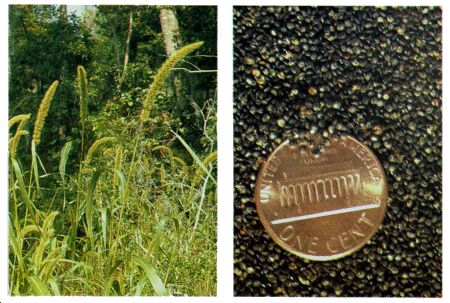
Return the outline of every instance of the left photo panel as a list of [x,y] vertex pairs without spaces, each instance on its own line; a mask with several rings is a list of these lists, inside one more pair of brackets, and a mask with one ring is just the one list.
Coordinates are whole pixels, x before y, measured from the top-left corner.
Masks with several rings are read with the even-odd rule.
[[216,132],[217,8],[212,6],[51,5],[9,5],[9,167],[9,212],[9,271],[8,292],[12,296],[215,296],[217,280],[216,265],[217,241],[217,139]]

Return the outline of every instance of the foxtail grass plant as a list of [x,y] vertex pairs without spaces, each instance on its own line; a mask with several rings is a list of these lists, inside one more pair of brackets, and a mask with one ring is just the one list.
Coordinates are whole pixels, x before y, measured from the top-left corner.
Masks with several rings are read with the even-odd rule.
[[46,118],[54,95],[58,86],[59,82],[57,81],[58,80],[54,81],[45,94],[43,99],[41,102],[39,109],[37,113],[37,117],[34,125],[33,136],[32,140],[35,144],[35,146],[39,145],[41,137],[41,133],[43,129],[45,121]]
[[34,126],[31,147],[31,153],[32,159],[31,166],[31,170],[34,174],[30,174],[29,183],[29,195],[31,190],[34,175],[34,182],[36,183],[37,193],[38,197],[40,194],[39,176],[38,167],[38,157],[36,152],[36,148],[39,144],[41,139],[41,135],[50,106],[59,83],[56,79],[48,89],[45,94],[40,104]]
[[[135,128],[98,138],[85,138],[90,119],[87,107],[90,96],[88,75],[82,66],[77,67],[77,78],[80,107],[81,147],[77,148],[73,141],[66,141],[61,151],[57,173],[46,172],[36,149],[44,138],[41,134],[58,85],[56,80],[46,92],[38,111],[31,140],[31,168],[24,171],[18,150],[27,141],[20,138],[30,136],[25,128],[31,115],[19,115],[10,119],[9,126],[12,133],[9,140],[10,155],[9,202],[9,294],[14,295],[152,295],[215,295],[216,275],[216,225],[215,162],[217,156],[213,139],[206,153],[197,153],[177,132],[167,133],[182,144],[192,159],[184,159],[166,142],[161,142],[154,148],[150,135],[143,132],[143,124],[147,123],[155,105],[154,101],[174,66],[203,43],[199,42],[184,47],[167,59],[156,73],[147,93]],[[59,181],[49,186],[41,187],[38,180],[54,175]],[[79,159],[78,170],[68,169],[72,159]],[[86,151],[85,142],[93,142]],[[211,134],[205,132],[204,136],[210,138]]]
[[84,141],[85,127],[88,114],[88,84],[87,75],[86,71],[83,66],[78,66],[77,71],[77,79],[79,91],[80,101],[80,112],[81,134],[81,157],[83,156],[84,148]]

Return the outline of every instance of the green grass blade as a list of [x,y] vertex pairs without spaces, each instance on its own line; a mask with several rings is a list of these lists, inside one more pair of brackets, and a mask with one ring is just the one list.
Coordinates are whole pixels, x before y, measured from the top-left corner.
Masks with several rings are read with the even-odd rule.
[[114,178],[119,181],[118,184],[119,195],[120,193],[121,197],[125,192],[126,179],[122,171],[121,171],[117,169],[112,169],[112,170],[114,174]]
[[64,146],[61,151],[61,157],[59,165],[59,171],[63,184],[65,183],[65,176],[66,166],[68,159],[69,154],[72,148],[72,141],[68,141]]
[[113,289],[114,276],[110,276],[104,285],[102,293],[102,296],[109,296],[111,293],[111,289]]
[[27,277],[27,279],[30,285],[33,292],[33,295],[40,296],[49,296],[51,295],[50,291],[45,284],[40,278],[35,276],[30,276],[32,277]]
[[111,216],[111,212],[110,208],[104,207],[103,206],[101,213],[102,229],[103,249],[106,253],[108,251],[109,247],[108,242],[109,244],[110,226]]
[[61,245],[61,254],[60,254],[63,259],[66,257],[67,248],[68,248],[69,235],[65,235],[63,239]]
[[[207,156],[202,161],[205,166],[208,166],[213,162],[217,160],[217,151],[213,151]],[[192,179],[191,185],[196,186],[199,182],[203,176],[203,170],[199,167],[198,167]]]
[[36,156],[39,164],[41,168],[45,175],[46,174],[47,174],[46,170],[40,157],[39,154],[36,153]]
[[72,141],[68,141],[64,146],[61,151],[61,157],[59,165],[59,172],[61,177],[64,195],[63,209],[65,209],[66,201],[65,179],[66,170],[66,166],[68,159],[69,154],[72,148]]
[[206,173],[213,182],[215,184],[217,184],[215,178],[212,176],[211,175],[209,171],[205,165],[200,159],[197,155],[192,149],[185,141],[183,138],[176,133],[172,131],[171,131],[179,140],[187,150],[190,154],[199,167]]
[[[32,256],[33,264],[33,268],[35,275],[39,274],[44,266],[45,266],[44,257],[45,252],[51,243],[51,239],[53,235],[53,223],[58,213],[57,211],[53,211],[45,217],[42,226],[42,234],[40,238],[39,237],[39,242]],[[51,250],[51,247],[48,248]]]
[[61,296],[61,295],[58,284],[57,285],[56,279],[53,278],[49,280],[49,283],[54,295],[57,296]]
[[154,267],[152,266],[142,259],[136,256],[135,255],[134,260],[139,267],[144,271],[148,278],[157,296],[165,296],[169,295],[169,294],[164,285],[161,279],[157,273]]
[[145,286],[146,282],[144,279],[141,279],[138,283],[136,287],[136,290],[134,296],[141,296],[142,291]]
[[91,247],[92,251],[94,248],[93,227],[94,207],[93,202],[93,198],[97,182],[101,174],[104,170],[100,169],[95,171],[90,181],[87,194],[86,203],[86,216],[87,230],[86,232],[90,239]]
[[149,247],[152,252],[153,252],[153,256],[155,259],[159,259],[160,253],[164,251],[162,249],[161,246],[161,240],[164,236],[166,231],[165,227],[167,220],[168,219],[164,216],[163,215],[161,219],[156,213],[156,222],[154,235]]
[[[14,255],[17,259],[18,264],[18,270],[21,272],[25,272],[24,263],[22,253],[22,244],[21,244],[23,240],[16,237],[16,232],[14,227],[9,217],[8,216],[9,229],[8,227],[9,235],[9,245],[12,249],[12,251]],[[20,233],[17,233],[18,236],[20,236]]]
[[35,218],[35,207],[30,199],[26,190],[24,182],[22,173],[18,163],[15,159],[11,159],[13,168],[15,173],[19,188],[19,192],[21,197],[24,202],[25,200],[25,204],[32,217]]
[[34,141],[32,141],[32,166],[34,177],[36,184],[38,195],[39,197],[40,195],[40,190],[39,177],[38,166],[36,150],[36,145]]

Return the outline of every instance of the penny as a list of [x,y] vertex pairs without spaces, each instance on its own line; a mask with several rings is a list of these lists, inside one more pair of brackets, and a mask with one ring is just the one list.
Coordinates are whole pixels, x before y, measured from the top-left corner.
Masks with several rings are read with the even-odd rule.
[[351,254],[368,242],[378,229],[384,217],[388,198],[386,177],[379,161],[370,149],[350,136],[332,139],[329,145],[318,155],[314,155],[308,150],[300,149],[297,144],[285,141],[269,156],[260,169],[255,188],[255,196],[257,212],[264,227],[276,243],[288,251],[306,259],[321,261],[334,260]]

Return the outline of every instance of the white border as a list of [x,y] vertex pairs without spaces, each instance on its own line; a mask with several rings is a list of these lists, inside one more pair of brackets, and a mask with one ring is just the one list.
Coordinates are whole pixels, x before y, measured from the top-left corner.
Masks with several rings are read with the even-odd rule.
[[[78,2],[65,0],[59,1],[8,0],[1,3],[0,18],[0,31],[3,44],[0,50],[1,69],[0,112],[0,141],[3,145],[0,149],[0,256],[0,302],[80,302],[124,302],[248,302],[252,301],[263,302],[311,302],[316,300],[340,302],[361,300],[358,298],[233,298],[233,152],[233,137],[232,102],[233,98],[232,65],[232,5],[280,5],[279,1],[256,0],[249,1],[225,0],[220,1],[196,0],[187,1],[179,0],[138,0],[132,1],[104,0],[82,1]],[[8,185],[7,164],[7,128],[8,112],[7,108],[8,92],[8,72],[7,68],[8,56],[7,42],[8,38],[8,4],[31,4],[29,3],[44,4],[70,4],[74,5],[99,4],[182,5],[218,5],[218,161],[219,170],[218,203],[218,253],[217,257],[218,283],[217,291],[218,297],[168,297],[11,297],[7,296],[7,270],[8,266],[7,241],[7,204],[8,198],[7,189]],[[413,0],[391,1],[379,0],[375,2],[367,0],[359,1],[351,1],[347,0],[335,1],[288,0],[282,2],[282,5],[376,5],[380,6],[389,5],[399,6],[404,5],[438,5],[443,7],[443,70],[448,71],[448,61],[445,56],[449,48],[447,30],[449,26],[447,7],[442,1],[420,1]],[[448,279],[449,265],[445,261],[449,256],[449,233],[447,221],[449,208],[444,206],[443,213],[443,287],[444,299],[450,290]],[[444,146],[443,159],[443,184],[449,184],[449,153],[448,144],[449,140],[445,136],[449,129],[448,115],[449,109],[448,101],[443,103],[443,142]],[[374,298],[373,301],[381,302],[399,300],[395,298]],[[440,299],[426,299],[414,298],[406,301],[411,302],[422,302]],[[448,200],[447,194],[443,185],[443,202]],[[443,83],[448,83],[449,77],[444,73]],[[446,86],[443,84],[443,96],[446,96]]]
[[218,290],[217,294],[221,299],[225,299],[229,302],[232,297],[233,291],[233,209],[234,202],[233,191],[233,121],[232,117],[233,83],[232,69],[233,65],[232,6],[230,5],[223,5],[218,7],[218,119],[218,185],[218,200],[218,255],[217,259],[218,273]]
[[4,102],[0,102],[0,173],[0,203],[0,301],[6,300],[6,296],[8,287],[8,225],[7,221],[8,207],[8,168],[8,110],[8,71],[7,67],[8,61],[8,49],[7,45],[8,37],[8,13],[7,6],[2,3],[0,11],[0,20],[1,40],[3,47],[0,47],[1,76],[0,91],[0,99]]

